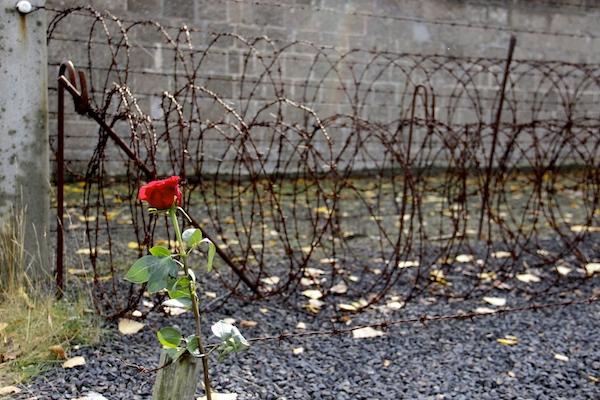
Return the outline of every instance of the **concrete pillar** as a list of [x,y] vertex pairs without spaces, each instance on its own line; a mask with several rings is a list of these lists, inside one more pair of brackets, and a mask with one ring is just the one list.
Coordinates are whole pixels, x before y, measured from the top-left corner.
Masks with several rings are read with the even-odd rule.
[[[46,18],[46,12],[39,9],[23,16],[16,9],[17,0],[0,0],[0,219],[5,218],[12,205],[18,209],[26,208],[26,235],[25,248],[29,262],[33,262],[35,269],[49,271],[48,241],[49,195],[50,190],[49,177],[49,151],[48,128]],[[43,5],[44,1],[31,0],[33,7]]]

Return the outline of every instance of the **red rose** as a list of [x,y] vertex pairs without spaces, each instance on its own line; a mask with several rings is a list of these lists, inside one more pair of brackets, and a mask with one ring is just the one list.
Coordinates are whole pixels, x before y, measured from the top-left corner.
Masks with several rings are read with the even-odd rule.
[[145,201],[152,207],[159,209],[169,209],[176,201],[178,205],[181,205],[182,195],[179,185],[180,177],[178,176],[171,176],[170,178],[150,182],[140,188],[138,198],[143,201]]

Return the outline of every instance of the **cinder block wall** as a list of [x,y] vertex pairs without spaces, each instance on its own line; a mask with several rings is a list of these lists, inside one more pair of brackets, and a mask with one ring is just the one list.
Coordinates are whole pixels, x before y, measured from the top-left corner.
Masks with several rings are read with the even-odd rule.
[[[388,127],[406,111],[415,85],[425,82],[436,94],[436,117],[450,126],[492,121],[510,34],[518,38],[515,60],[529,60],[516,68],[519,76],[511,85],[503,120],[509,122],[586,117],[597,118],[599,94],[596,67],[600,60],[600,1],[570,0],[401,0],[117,0],[71,1],[48,0],[48,8],[58,8],[91,4],[99,10],[107,10],[126,20],[153,19],[167,26],[187,25],[198,29],[191,38],[195,49],[206,48],[219,32],[233,32],[249,39],[265,35],[272,39],[276,49],[298,40],[308,42],[287,48],[278,58],[284,97],[307,104],[324,119],[336,114],[353,114]],[[251,95],[240,84],[240,77],[260,77],[261,67],[254,57],[245,67],[244,48],[234,37],[219,37],[204,60],[197,82],[234,104],[244,118],[251,118],[267,101],[276,97],[272,85],[261,83]],[[173,55],[162,44],[163,38],[150,28],[131,31],[129,84],[138,97],[142,111],[159,120],[162,114],[160,93],[175,89],[178,84],[172,75]],[[59,25],[49,46],[50,82],[55,82],[56,65],[64,58],[87,64],[87,45],[72,38],[85,39],[90,20],[71,18],[68,24]],[[67,124],[67,157],[74,172],[81,172],[93,151],[97,129],[94,123],[70,113]],[[102,67],[111,60],[96,47],[94,57],[95,79],[103,80]],[[205,102],[203,118],[222,119],[223,109],[210,100]],[[115,176],[123,172],[119,152],[113,147],[108,150],[109,160],[116,160],[109,169]],[[336,126],[330,133],[335,143],[343,143],[353,130]],[[334,69],[318,55],[320,51],[345,57]],[[303,113],[287,108],[285,118],[292,122],[302,120]],[[374,161],[365,156],[353,166],[358,169],[373,167]],[[373,155],[382,150],[379,142],[364,144]],[[216,158],[220,157],[219,138],[215,136],[212,146]],[[127,124],[117,124],[117,128],[127,139],[129,132]],[[360,110],[356,111],[352,96],[360,97]],[[50,108],[55,107],[55,92],[50,91]],[[495,59],[485,61],[483,69],[476,58]],[[205,163],[203,172],[211,172],[210,163]],[[56,125],[51,113],[51,135]],[[439,55],[424,60],[422,55]],[[261,137],[266,144],[270,137]],[[442,146],[432,141],[431,146]]]

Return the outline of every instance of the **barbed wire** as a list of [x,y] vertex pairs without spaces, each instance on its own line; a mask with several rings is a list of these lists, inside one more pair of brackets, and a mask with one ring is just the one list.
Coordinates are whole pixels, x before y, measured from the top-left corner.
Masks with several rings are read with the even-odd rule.
[[[336,296],[358,311],[394,295],[405,303],[425,295],[464,299],[508,287],[534,295],[547,294],[565,285],[578,285],[594,274],[591,265],[600,258],[596,237],[600,198],[600,113],[591,107],[600,85],[600,70],[593,64],[483,58],[462,58],[357,50],[326,49],[306,42],[276,44],[266,38],[234,37],[243,52],[235,81],[225,88],[206,75],[211,55],[223,53],[218,40],[233,35],[221,33],[196,51],[189,26],[172,29],[157,22],[130,21],[85,7],[59,11],[49,22],[48,41],[52,49],[57,29],[73,16],[89,18],[89,32],[80,34],[74,44],[84,48],[85,59],[76,61],[87,75],[89,102],[84,114],[99,124],[97,142],[88,142],[90,158],[78,175],[85,180],[82,215],[94,277],[109,276],[109,284],[95,280],[95,293],[100,309],[112,316],[125,314],[142,294],[131,288],[125,297],[119,295],[121,265],[127,265],[111,235],[135,242],[140,255],[159,238],[169,241],[169,232],[157,232],[156,218],[148,218],[136,195],[138,187],[149,178],[175,174],[184,178],[185,205],[191,215],[202,215],[203,225],[231,265],[218,268],[216,275],[233,296],[257,298],[248,286],[257,288],[262,296],[291,295],[310,287],[327,306],[326,298]],[[160,33],[162,46],[173,51],[164,72],[170,87],[153,87],[135,61],[130,36],[142,36],[150,29]],[[294,87],[287,85],[286,57],[300,44],[305,47],[307,64],[293,63]],[[116,210],[108,182],[115,174],[124,177]],[[113,215],[117,211],[127,213],[131,224],[118,224]],[[66,162],[86,161],[79,153]],[[114,146],[112,136],[122,137],[119,146]],[[80,131],[66,136],[85,138]]]

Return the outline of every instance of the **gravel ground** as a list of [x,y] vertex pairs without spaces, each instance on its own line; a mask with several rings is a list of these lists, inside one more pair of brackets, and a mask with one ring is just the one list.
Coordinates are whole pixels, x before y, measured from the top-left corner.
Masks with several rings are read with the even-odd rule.
[[[355,339],[350,334],[255,342],[249,351],[232,357],[221,363],[211,358],[211,375],[217,392],[238,393],[238,399],[567,399],[600,399],[600,303],[589,304],[461,320],[405,324],[389,328],[382,337]],[[14,399],[75,399],[93,391],[109,399],[150,399],[154,373],[143,374],[127,364],[133,363],[150,367],[157,366],[160,349],[154,333],[158,328],[171,324],[191,332],[194,320],[188,315],[173,317],[154,312],[143,322],[147,325],[137,334],[125,336],[119,334],[114,323],[107,326],[109,333],[103,344],[93,348],[80,348],[70,356],[83,355],[88,363],[84,366],[66,370],[58,368],[28,383]],[[280,300],[246,303],[234,299],[205,317],[211,323],[225,317],[258,322],[255,327],[241,329],[247,338],[296,329],[298,322],[305,322],[307,330],[332,328],[331,317],[326,311],[313,317],[298,307],[302,297],[292,296],[284,302]],[[379,307],[349,318],[349,326],[422,315],[445,314],[467,311],[486,305],[479,299],[454,302],[426,297],[400,310]],[[560,301],[571,298],[582,298],[599,293],[597,277],[589,280],[577,290],[535,300],[539,302]],[[495,293],[506,298],[508,307],[526,304],[532,300],[513,292]],[[511,346],[500,344],[496,339],[514,335],[519,343]],[[301,348],[302,354],[295,355],[292,349]],[[568,360],[555,358],[556,354],[567,356]],[[205,321],[206,336],[211,335]]]

